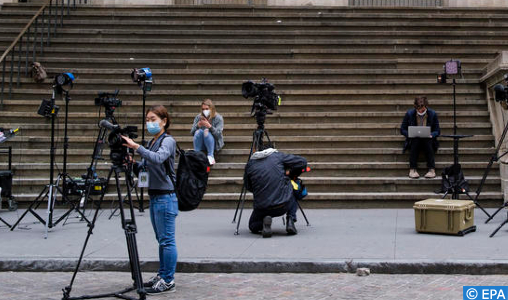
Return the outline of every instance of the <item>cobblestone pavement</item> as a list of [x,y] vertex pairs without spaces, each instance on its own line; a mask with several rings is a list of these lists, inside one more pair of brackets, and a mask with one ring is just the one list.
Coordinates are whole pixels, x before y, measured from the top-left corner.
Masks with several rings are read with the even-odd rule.
[[[408,300],[431,299],[462,299],[462,285],[508,285],[508,275],[475,276],[465,275],[390,275],[372,274],[366,277],[359,277],[353,274],[238,274],[179,273],[176,279],[177,289],[175,293],[148,296],[148,299],[222,299],[358,299],[379,299]],[[0,272],[0,299],[19,300],[45,300],[62,298],[61,288],[69,284],[72,273],[38,273],[16,272]],[[130,273],[110,272],[81,272],[77,276],[71,296],[77,296],[118,291],[130,285]],[[152,275],[143,273],[145,279]]]

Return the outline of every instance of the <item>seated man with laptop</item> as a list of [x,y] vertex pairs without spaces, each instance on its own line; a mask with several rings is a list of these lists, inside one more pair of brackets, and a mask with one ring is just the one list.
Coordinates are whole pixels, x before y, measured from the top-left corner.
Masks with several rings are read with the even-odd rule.
[[400,128],[400,133],[406,137],[403,152],[410,149],[410,165],[409,178],[419,178],[420,176],[417,171],[417,163],[420,152],[424,153],[426,157],[428,171],[425,175],[425,178],[433,178],[436,176],[435,171],[435,163],[434,154],[438,148],[438,143],[437,138],[440,134],[440,130],[438,118],[436,112],[428,107],[429,104],[426,96],[415,97],[414,104],[414,108],[407,111]]

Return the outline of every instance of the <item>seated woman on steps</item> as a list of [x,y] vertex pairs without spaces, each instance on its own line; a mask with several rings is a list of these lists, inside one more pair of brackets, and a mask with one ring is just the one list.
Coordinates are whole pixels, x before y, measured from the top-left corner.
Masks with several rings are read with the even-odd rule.
[[217,113],[214,105],[210,99],[205,99],[201,104],[201,112],[195,117],[192,128],[190,132],[194,137],[193,142],[195,152],[196,151],[206,151],[210,165],[216,164],[215,163],[214,153],[217,153],[224,145],[222,132],[224,124],[223,117]]

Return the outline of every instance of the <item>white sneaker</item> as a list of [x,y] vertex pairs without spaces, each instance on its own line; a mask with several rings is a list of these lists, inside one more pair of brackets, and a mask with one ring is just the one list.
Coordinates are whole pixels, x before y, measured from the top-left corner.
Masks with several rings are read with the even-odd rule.
[[214,165],[215,164],[215,160],[213,156],[207,156],[208,160],[210,165]]

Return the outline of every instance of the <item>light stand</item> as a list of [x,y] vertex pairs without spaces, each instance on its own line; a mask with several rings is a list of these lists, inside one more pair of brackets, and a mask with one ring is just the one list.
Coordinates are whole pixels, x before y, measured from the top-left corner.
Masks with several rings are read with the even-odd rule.
[[[54,223],[53,218],[54,207],[58,193],[62,195],[62,200],[72,206],[71,210],[67,214],[71,212],[76,206],[69,200],[66,195],[59,186],[60,176],[55,183],[54,180],[55,148],[55,120],[58,113],[59,107],[55,105],[55,94],[61,94],[63,84],[71,84],[74,77],[71,73],[56,75],[52,95],[50,102],[44,99],[38,112],[40,114],[51,118],[51,134],[50,157],[50,177],[49,184],[45,186],[41,192],[11,228],[12,232],[16,227],[27,214],[29,212],[41,223],[45,225],[45,240],[48,236],[48,232],[49,228],[53,228],[66,217],[62,217]],[[47,198],[47,215],[45,220],[38,214],[34,211],[42,204],[44,198]],[[83,218],[85,216],[78,210],[77,210]]]
[[[61,179],[62,183],[63,194],[66,198],[68,196],[67,183],[67,178],[71,182],[75,181],[68,175],[67,170],[67,150],[69,146],[68,137],[68,106],[70,99],[68,91],[64,90],[65,98],[65,109],[64,132],[64,141],[63,164],[63,172],[59,173],[57,177],[57,186]],[[71,206],[66,213],[65,213],[53,224],[55,225],[65,219],[71,212],[75,210],[79,214],[81,215],[81,220],[83,220],[90,224],[90,221],[86,218],[84,214],[79,208],[79,204],[77,205],[70,201],[68,202]]]
[[[145,111],[146,99],[147,91],[151,91],[153,83],[152,77],[152,73],[150,68],[143,68],[137,69],[135,68],[131,73],[132,80],[138,84],[138,86],[142,87],[143,94],[142,101],[142,136],[141,145],[146,147],[145,134]],[[138,208],[139,212],[144,212],[144,188],[140,188],[140,197],[138,197],[139,206]]]
[[[456,80],[454,77],[452,81],[453,91],[453,135],[443,135],[443,137],[453,138],[453,149],[454,161],[453,165],[449,167],[451,171],[448,178],[454,178],[445,192],[443,198],[445,198],[450,192],[452,195],[452,199],[459,199],[459,194],[465,194],[488,216],[490,216],[486,210],[478,203],[477,199],[473,199],[470,195],[468,190],[460,186],[461,182],[465,181],[459,160],[459,140],[462,138],[472,137],[474,135],[457,135],[457,129],[456,98]],[[446,62],[444,68],[446,71],[438,76],[438,83],[446,83],[447,75],[461,75],[461,62],[457,60],[451,60]]]

